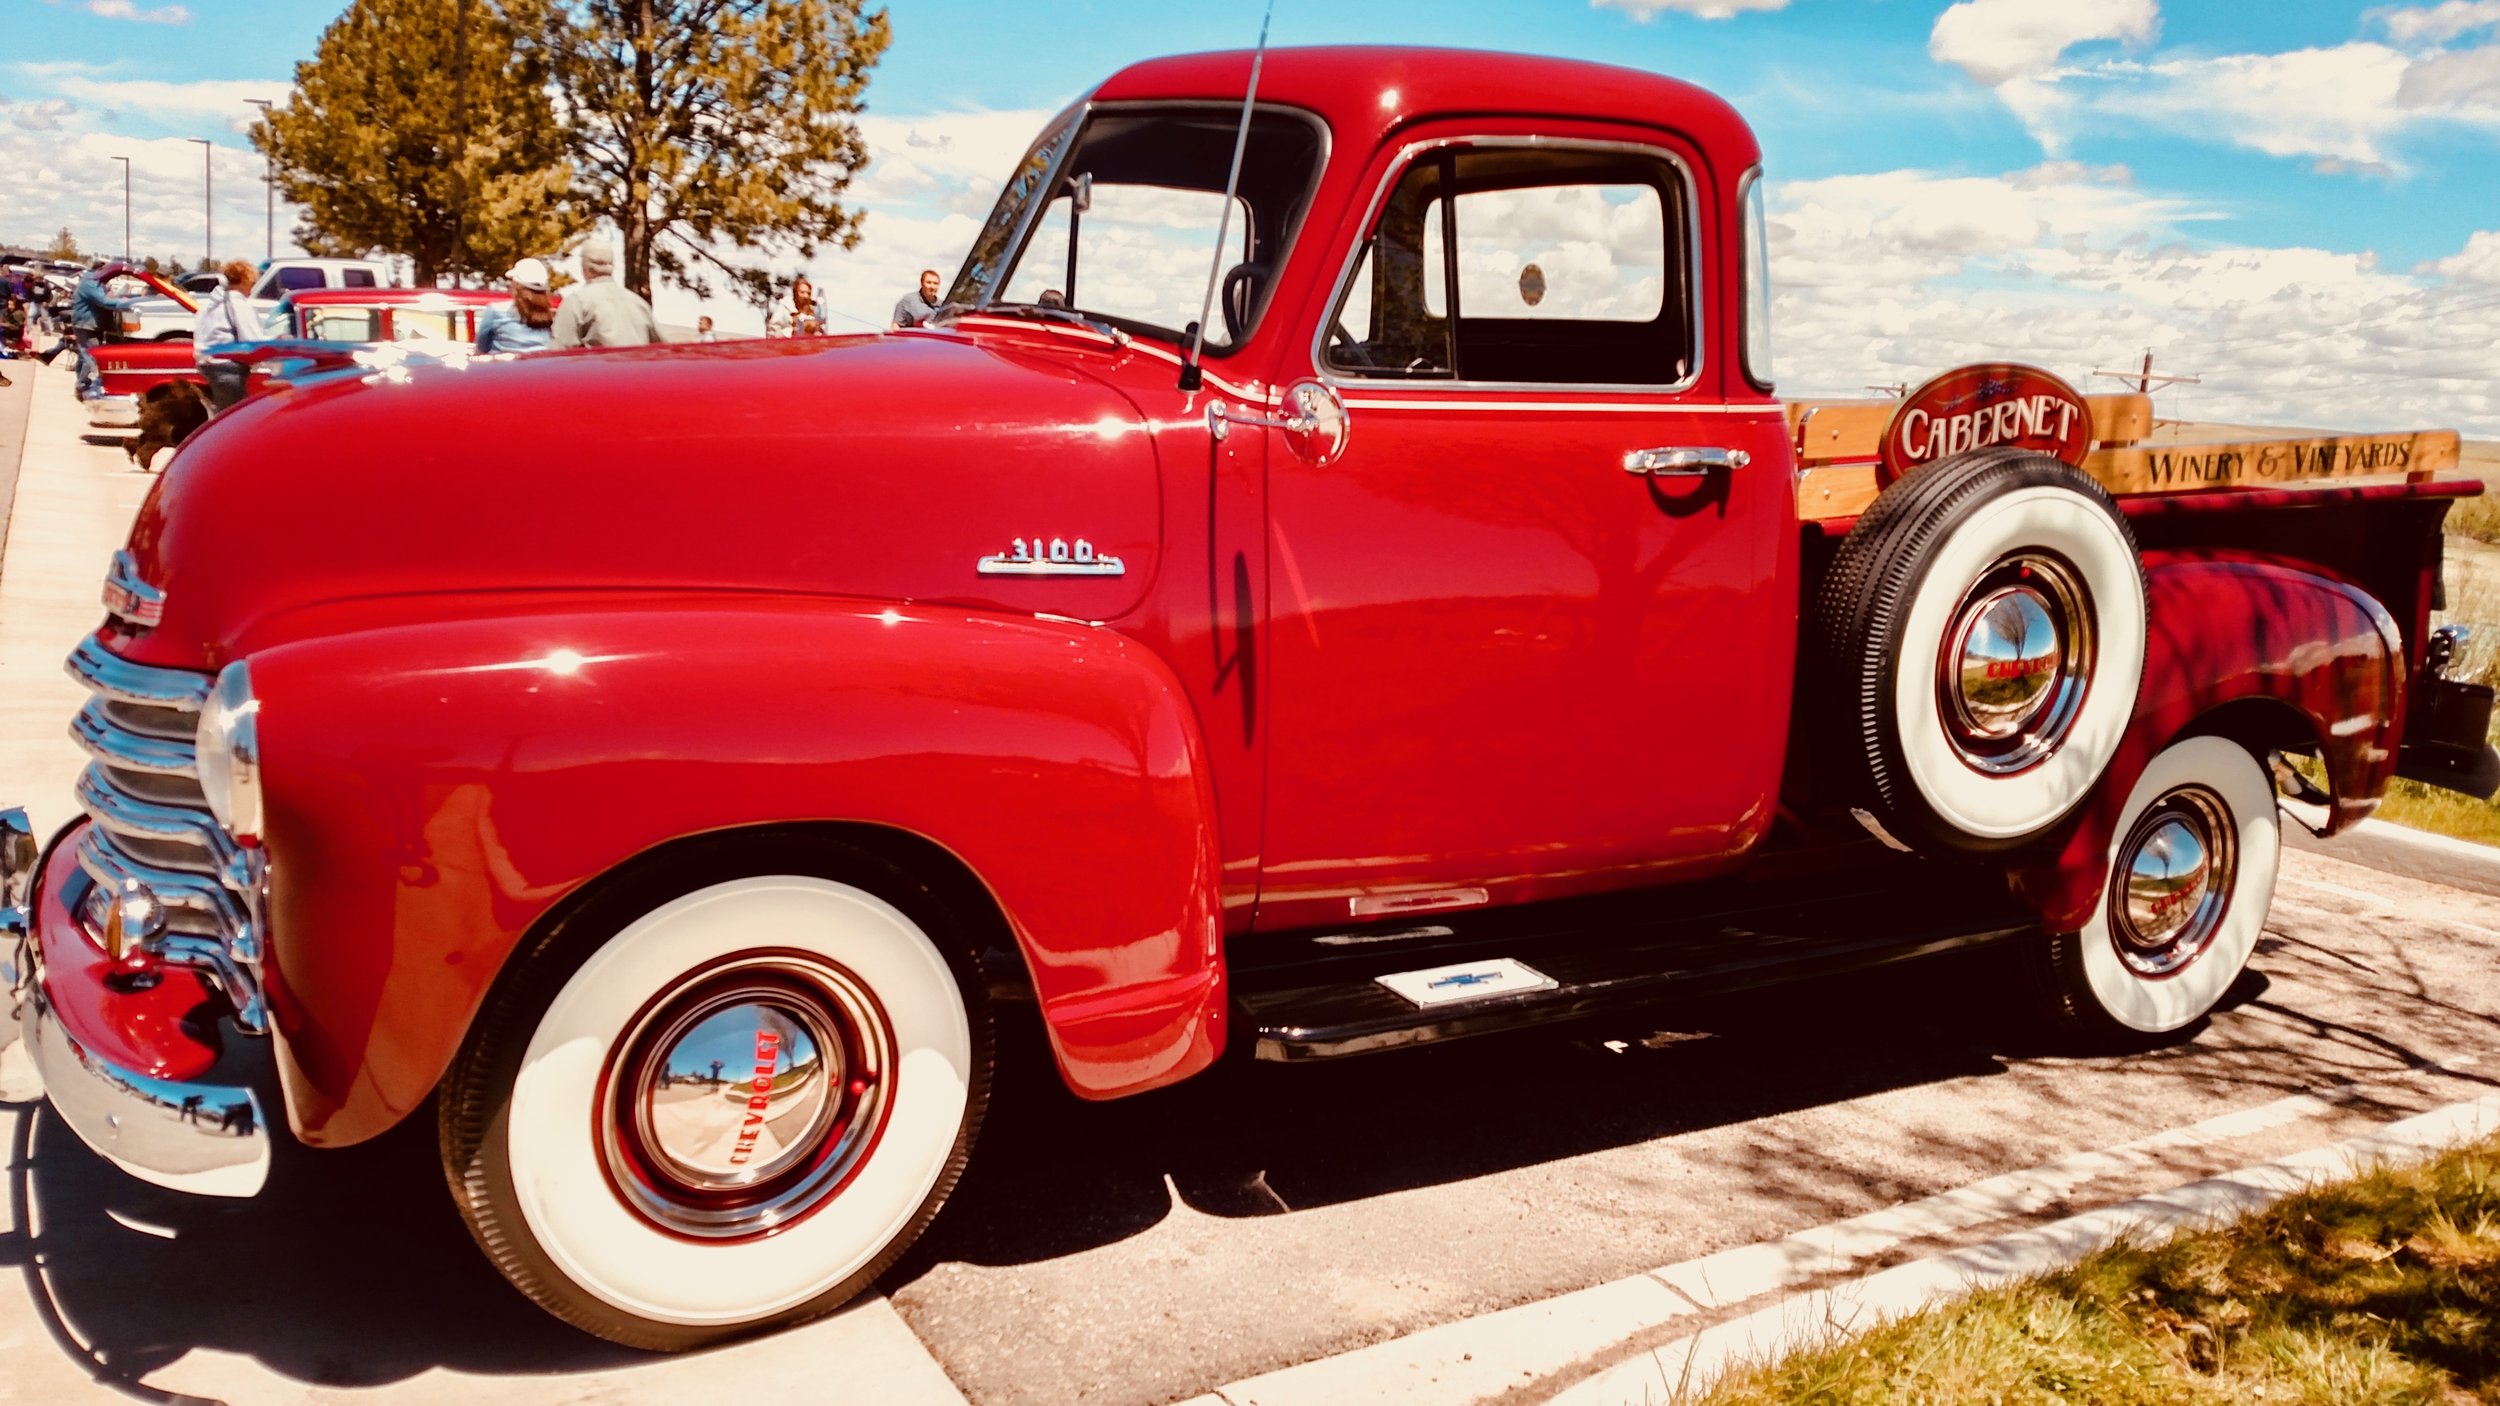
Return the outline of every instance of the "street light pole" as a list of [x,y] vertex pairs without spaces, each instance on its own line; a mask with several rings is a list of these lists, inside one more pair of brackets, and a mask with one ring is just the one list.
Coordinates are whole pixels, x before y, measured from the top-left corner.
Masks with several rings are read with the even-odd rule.
[[[267,227],[265,260],[274,261],[274,159],[265,145],[264,149],[265,167],[265,198]],[[262,109],[264,127],[269,119],[272,107],[272,100],[246,99],[247,103]]]
[[127,264],[131,257],[131,157],[117,155],[111,158],[122,163],[125,168],[125,234],[123,260]]
[[213,146],[208,139],[187,139],[203,146],[204,180],[204,267],[214,267],[213,240]]

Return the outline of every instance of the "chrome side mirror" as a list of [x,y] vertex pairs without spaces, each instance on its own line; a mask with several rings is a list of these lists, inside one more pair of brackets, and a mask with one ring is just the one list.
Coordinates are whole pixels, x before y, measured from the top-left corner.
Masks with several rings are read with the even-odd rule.
[[1093,186],[1093,178],[1090,172],[1084,172],[1074,177],[1070,187],[1070,196],[1074,211],[1078,213],[1090,212]]

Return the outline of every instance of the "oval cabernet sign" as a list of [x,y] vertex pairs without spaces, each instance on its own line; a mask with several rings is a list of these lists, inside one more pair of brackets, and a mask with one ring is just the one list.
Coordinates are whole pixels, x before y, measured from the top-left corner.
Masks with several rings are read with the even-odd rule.
[[1894,414],[1879,445],[1880,477],[1887,483],[1920,466],[1977,448],[2008,445],[2031,449],[2080,467],[2093,439],[2090,406],[2071,385],[2048,371],[2022,364],[1998,363],[1966,366],[1941,374],[1915,389]]

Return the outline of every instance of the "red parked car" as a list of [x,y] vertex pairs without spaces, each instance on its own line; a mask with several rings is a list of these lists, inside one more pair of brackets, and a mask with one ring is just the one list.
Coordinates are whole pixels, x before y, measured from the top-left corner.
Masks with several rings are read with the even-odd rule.
[[[1275,1062],[1341,1057],[1991,942],[2017,945],[2079,1032],[2134,1039],[2192,1028],[2249,961],[2276,875],[2278,801],[2324,832],[2366,816],[2395,771],[2489,792],[2488,692],[2444,679],[2428,621],[2456,438],[2442,433],[2147,449],[2141,398],[2085,399],[2031,367],[1969,367],[1895,405],[1786,404],[1772,392],[1756,141],[1728,104],[1680,81],[1577,62],[1416,49],[1270,53],[1246,124],[1249,53],[1168,58],[1123,70],[1051,122],[1013,174],[931,326],[898,334],[577,353],[299,383],[211,421],[157,483],[105,581],[106,620],[75,653],[85,814],[38,854],[21,816],[6,868],[22,926],[28,1041],[60,1119],[133,1175],[212,1195],[260,1193],[272,1158],[365,1142],[412,1115],[434,1120],[452,1191],[485,1253],[549,1312],[618,1342],[679,1349],[834,1308],[892,1264],[957,1184],[1003,1061],[1046,1061],[1083,1097],[1114,1098],[1191,1077],[1236,1042]],[[1003,1043],[1005,1006],[1032,1006],[1048,1047]]]
[[[485,310],[509,300],[505,294],[490,290],[382,288],[311,289],[286,295],[267,319],[267,341],[335,345],[274,349],[256,364],[255,391],[282,366],[291,364],[298,370],[352,363],[351,348],[385,344],[402,345],[418,353],[467,350],[475,345],[476,320]],[[119,342],[100,347],[96,352],[107,396],[137,396],[153,385],[172,380],[205,381],[197,369],[193,344],[187,339]],[[177,297],[178,292],[159,283],[160,290]]]

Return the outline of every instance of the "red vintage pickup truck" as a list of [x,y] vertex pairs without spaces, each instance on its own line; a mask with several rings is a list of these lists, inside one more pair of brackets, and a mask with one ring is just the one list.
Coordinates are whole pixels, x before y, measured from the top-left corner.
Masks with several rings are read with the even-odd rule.
[[890,335],[550,355],[287,385],[215,419],[173,462],[108,571],[103,624],[75,653],[85,816],[43,845],[12,815],[6,863],[29,1043],[59,1118],[126,1171],[208,1195],[258,1194],[273,1163],[433,1119],[451,1192],[493,1262],[551,1313],[618,1342],[679,1349],[836,1307],[895,1261],[956,1185],[1003,1061],[1048,1061],[1074,1091],[1106,1099],[1187,1079],[1231,1048],[1286,1063],[1470,1036],[1989,942],[2018,947],[2059,1018],[2086,1037],[2135,1041],[2192,1029],[2239,978],[2268,910],[2283,814],[2325,833],[2366,815],[2396,771],[2490,792],[2489,691],[2447,679],[2430,625],[2456,437],[2437,433],[2153,447],[2141,398],[2089,399],[2019,365],[1950,372],[1899,404],[1785,403],[1774,395],[1756,141],[1728,104],[1680,81],[1575,62],[1416,50],[1324,49],[1163,59],[1120,72],[1048,125],[1012,176],[931,325]]

